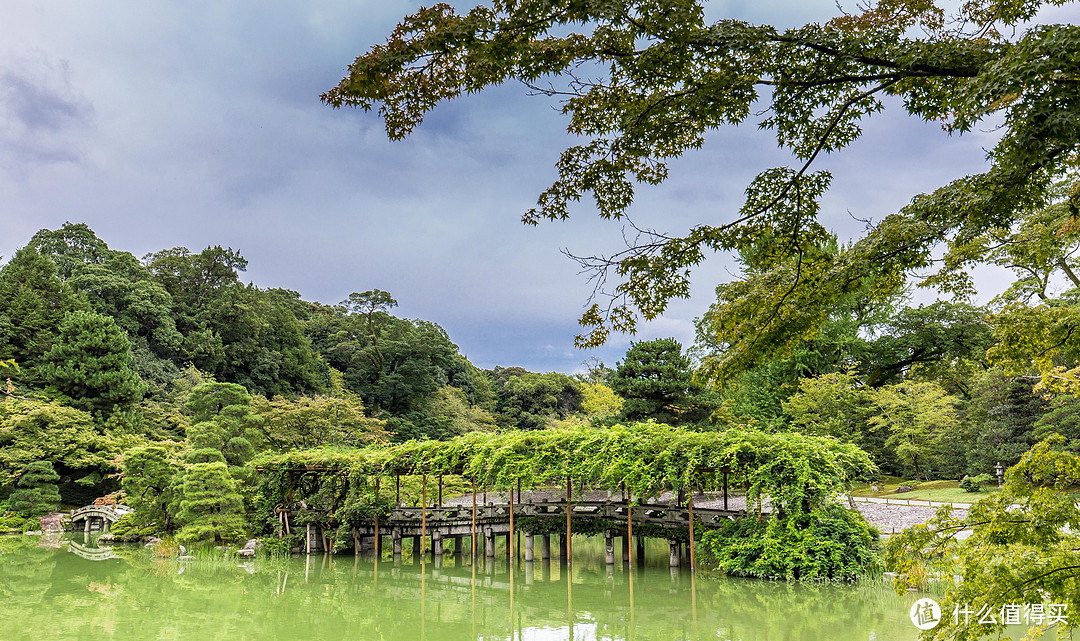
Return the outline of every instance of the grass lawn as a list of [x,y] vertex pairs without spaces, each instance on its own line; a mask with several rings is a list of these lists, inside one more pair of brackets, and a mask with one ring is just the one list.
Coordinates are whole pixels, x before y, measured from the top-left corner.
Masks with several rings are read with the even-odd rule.
[[[999,491],[995,482],[984,485],[982,491],[973,493],[960,489],[957,481],[947,480],[924,481],[917,483],[896,477],[884,477],[879,484],[882,490],[874,493],[869,485],[858,486],[854,488],[852,494],[856,496],[953,502],[973,503],[985,497],[990,493]],[[907,485],[915,487],[913,491],[896,494],[895,490],[901,485]]]

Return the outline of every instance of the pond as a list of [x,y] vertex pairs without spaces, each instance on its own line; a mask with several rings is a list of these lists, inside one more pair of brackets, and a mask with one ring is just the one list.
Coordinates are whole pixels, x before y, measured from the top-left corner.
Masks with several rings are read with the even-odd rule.
[[476,564],[448,555],[439,563],[397,562],[347,555],[298,557],[241,561],[212,549],[192,560],[162,559],[139,547],[100,547],[77,534],[60,537],[0,536],[0,638],[18,640],[53,638],[95,640],[315,640],[454,641],[464,640],[553,641],[623,640],[628,641],[722,639],[785,641],[910,640],[918,637],[907,612],[917,596],[899,597],[884,585],[809,585],[713,577],[667,567],[667,547],[648,550],[644,566],[604,565],[602,538],[574,538],[574,564],[569,572],[559,561],[520,563],[512,574],[506,554]]

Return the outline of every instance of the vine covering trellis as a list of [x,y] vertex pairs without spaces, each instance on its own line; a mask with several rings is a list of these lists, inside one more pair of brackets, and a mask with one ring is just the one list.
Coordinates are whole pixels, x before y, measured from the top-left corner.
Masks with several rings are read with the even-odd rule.
[[[256,507],[268,517],[276,506],[302,504],[297,520],[343,526],[389,512],[395,494],[389,483],[421,475],[432,477],[460,475],[484,489],[505,490],[520,487],[531,488],[570,478],[579,487],[627,491],[635,503],[654,498],[667,491],[720,489],[726,475],[744,487],[751,502],[766,497],[778,513],[806,513],[830,500],[854,481],[873,477],[877,469],[867,454],[853,445],[830,438],[791,433],[774,434],[742,428],[713,432],[694,432],[653,422],[600,428],[581,427],[528,432],[472,433],[447,441],[413,441],[397,444],[371,445],[360,449],[322,448],[262,456],[255,462],[260,471]],[[376,483],[382,481],[382,492],[376,492]]]

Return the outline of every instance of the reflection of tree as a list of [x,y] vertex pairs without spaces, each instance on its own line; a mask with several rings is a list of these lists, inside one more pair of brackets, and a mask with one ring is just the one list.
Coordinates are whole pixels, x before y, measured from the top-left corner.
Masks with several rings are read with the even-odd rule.
[[[491,572],[466,566],[457,567],[449,556],[441,568],[425,564],[426,577],[421,588],[420,567],[380,562],[377,583],[372,563],[350,557],[255,560],[252,574],[229,558],[201,558],[188,562],[156,558],[144,548],[114,548],[123,558],[93,564],[65,551],[48,551],[0,539],[0,577],[4,578],[0,622],[3,638],[38,638],[46,628],[57,638],[109,638],[135,635],[139,638],[255,638],[266,641],[293,639],[420,639],[422,595],[426,639],[452,641],[513,638],[522,627],[565,631],[568,621],[565,570],[557,562],[546,569],[539,561],[515,575],[514,623],[510,621],[507,562],[501,555]],[[697,622],[701,637],[791,639],[888,638],[893,630],[907,630],[906,605],[885,587],[836,585],[820,586],[698,577],[697,583]],[[576,544],[572,617],[577,627],[590,629],[600,638],[627,639],[632,631],[628,579],[624,566],[606,567],[596,539]],[[633,639],[640,641],[692,637],[691,588],[688,574],[671,573],[666,567],[647,567],[634,575]]]

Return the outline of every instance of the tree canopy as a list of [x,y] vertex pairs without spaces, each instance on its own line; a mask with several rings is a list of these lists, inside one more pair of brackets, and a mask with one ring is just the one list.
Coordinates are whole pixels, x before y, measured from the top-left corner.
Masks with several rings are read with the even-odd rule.
[[[763,168],[747,187],[743,206],[677,235],[644,230],[620,253],[579,259],[614,288],[584,312],[579,346],[602,344],[610,331],[634,331],[638,320],[660,316],[672,298],[688,296],[691,271],[711,251],[748,252],[748,271],[719,339],[741,353],[789,347],[819,333],[831,302],[861,287],[867,300],[884,300],[899,290],[912,270],[935,267],[933,252],[944,243],[945,263],[926,283],[959,293],[969,292],[972,240],[994,237],[1056,201],[1075,214],[1080,197],[1073,178],[1064,191],[1057,185],[1076,166],[1080,144],[1080,59],[1080,26],[1065,24],[1028,26],[1040,8],[1067,0],[969,0],[953,11],[929,0],[877,0],[823,23],[784,29],[729,19],[708,23],[701,0],[632,0],[553,3],[546,0],[499,0],[460,14],[447,4],[435,4],[403,19],[386,40],[355,60],[340,83],[321,96],[328,105],[378,109],[391,139],[406,137],[438,103],[514,79],[559,101],[570,132],[584,139],[561,153],[557,178],[523,217],[526,224],[569,217],[571,203],[591,194],[602,218],[624,218],[640,184],[660,184],[668,178],[669,162],[705,144],[710,130],[752,122],[774,133],[777,144],[793,154],[792,166]],[[860,137],[864,122],[890,105],[957,135],[989,123],[1000,133],[984,172],[953,180],[880,220],[850,246],[831,252],[829,231],[817,220],[821,199],[833,176],[814,167],[818,157],[844,149]],[[721,368],[711,374],[722,377],[733,374]]]

